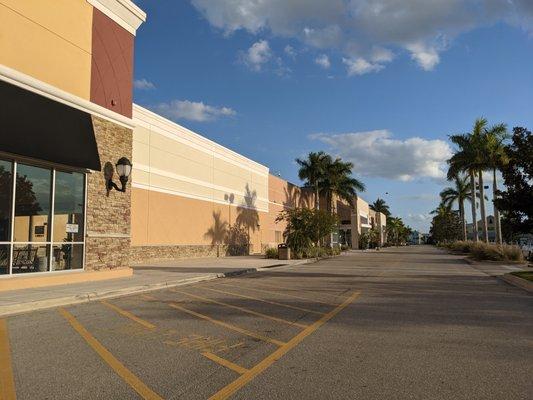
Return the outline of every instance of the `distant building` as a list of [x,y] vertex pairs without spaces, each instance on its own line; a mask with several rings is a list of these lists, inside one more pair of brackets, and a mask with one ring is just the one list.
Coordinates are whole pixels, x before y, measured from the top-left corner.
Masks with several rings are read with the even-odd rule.
[[[495,219],[493,215],[486,216],[487,221],[487,225],[488,235],[489,241],[494,242],[496,238]],[[471,223],[466,224],[467,230],[467,237],[470,241],[474,239],[473,228],[473,224]],[[478,238],[482,240],[482,221],[481,219],[477,222],[478,230]]]
[[416,230],[411,233],[411,234],[408,240],[409,244],[414,245],[422,244],[426,244],[428,240],[429,236],[430,235],[426,233],[422,233]]

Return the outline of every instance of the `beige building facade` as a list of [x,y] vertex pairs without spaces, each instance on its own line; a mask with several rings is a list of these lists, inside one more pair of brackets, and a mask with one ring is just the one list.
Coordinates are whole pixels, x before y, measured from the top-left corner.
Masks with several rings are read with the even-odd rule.
[[[285,224],[276,220],[281,211],[297,207],[313,207],[313,198],[307,191],[270,173],[268,168],[132,102],[134,41],[137,29],[147,17],[131,0],[0,0],[0,121],[2,132],[0,136],[0,279],[28,273],[49,273],[70,271],[118,269],[139,262],[161,258],[219,256],[261,253],[284,242]],[[359,235],[376,224],[381,227],[385,218],[371,213],[366,202],[358,198],[354,207],[339,203],[336,208],[341,216],[343,240],[357,249]]]

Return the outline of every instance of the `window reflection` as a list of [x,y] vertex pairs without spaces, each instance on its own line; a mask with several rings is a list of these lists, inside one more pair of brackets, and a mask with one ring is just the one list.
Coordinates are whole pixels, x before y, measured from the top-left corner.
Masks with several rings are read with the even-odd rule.
[[22,164],[18,164],[17,169],[17,175],[15,199],[15,209],[14,242],[46,242],[48,237],[48,228],[50,209],[51,185],[51,170]]
[[84,176],[79,173],[58,172],[56,174],[54,210],[54,217],[53,242],[83,242],[84,222]]
[[28,245],[15,245],[13,249],[13,259],[12,272],[15,273],[40,272],[45,272],[49,270],[48,265],[49,267],[49,245],[36,245],[30,244]]
[[66,243],[61,245],[53,245],[53,271],[61,270],[81,269],[83,261],[83,245],[79,244],[70,244]]
[[0,242],[5,241],[10,241],[10,225],[11,215],[12,193],[13,182],[12,181],[12,163],[10,162],[0,160]]
[[3,274],[8,274],[9,272],[9,256],[10,246],[8,245],[0,245],[0,275]]

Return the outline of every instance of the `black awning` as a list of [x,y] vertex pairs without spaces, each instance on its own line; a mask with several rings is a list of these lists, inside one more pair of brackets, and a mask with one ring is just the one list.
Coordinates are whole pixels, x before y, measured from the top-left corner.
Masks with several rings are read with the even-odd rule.
[[74,167],[88,168],[94,170],[102,170],[92,123],[91,115],[87,113],[28,91],[0,80],[0,151]]

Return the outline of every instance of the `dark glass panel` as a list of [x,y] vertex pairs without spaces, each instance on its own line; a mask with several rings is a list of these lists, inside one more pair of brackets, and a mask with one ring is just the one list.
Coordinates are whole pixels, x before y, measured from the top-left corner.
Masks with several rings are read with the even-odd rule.
[[83,242],[84,224],[84,193],[85,187],[83,174],[62,172],[57,171],[56,174],[55,191],[54,212],[54,221],[53,240],[55,243],[66,242]]
[[51,195],[51,170],[22,164],[17,164],[17,177],[15,193],[15,209],[14,242],[46,242],[48,238]]
[[12,163],[6,161],[0,160],[0,242],[5,241],[10,241],[10,228],[12,200],[12,190],[13,186],[12,177]]
[[83,245],[79,244],[68,244],[67,243],[60,245],[53,245],[53,271],[61,270],[81,269],[83,265]]
[[15,245],[13,249],[13,261],[12,272],[14,273],[43,272],[48,271],[49,261],[49,245],[44,245],[32,244],[30,245]]
[[9,274],[9,259],[10,245],[0,245],[0,275],[5,274]]

